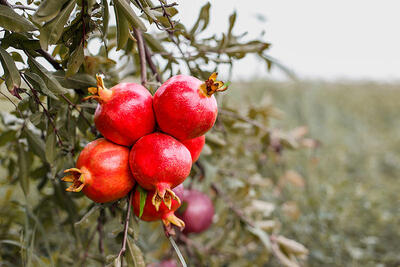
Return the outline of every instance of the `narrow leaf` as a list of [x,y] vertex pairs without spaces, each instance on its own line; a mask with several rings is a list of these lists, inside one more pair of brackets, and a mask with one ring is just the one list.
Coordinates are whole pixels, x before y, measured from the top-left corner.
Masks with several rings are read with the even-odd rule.
[[109,8],[107,0],[102,0],[102,11],[103,15],[102,26],[102,35],[104,39],[106,35],[107,35],[109,22]]
[[28,176],[29,172],[29,168],[27,154],[22,143],[18,142],[17,145],[18,157],[19,177],[19,181],[22,189],[25,195],[28,195],[29,191],[29,178]]
[[36,12],[35,12],[33,16],[33,20],[38,23],[45,22],[47,22],[55,18],[59,13],[62,7],[68,0],[60,0],[56,1],[52,0],[44,0],[40,5]]
[[41,139],[36,135],[29,130],[25,128],[24,131],[26,134],[29,146],[33,153],[40,157],[44,162],[46,161],[45,150],[45,144],[42,139]]
[[51,129],[48,130],[50,131],[48,134],[45,145],[45,153],[47,161],[47,162],[51,163],[55,160],[57,152],[56,149],[56,136],[53,130]]
[[0,5],[0,27],[1,27],[7,30],[18,32],[24,32],[37,30],[36,26],[34,25],[28,20],[24,17],[13,11],[13,9],[5,5]]
[[42,93],[56,100],[58,100],[58,97],[50,91],[47,87],[47,86],[41,77],[35,73],[29,72],[30,71],[25,71],[24,74],[25,77],[34,88],[38,90]]
[[121,9],[119,6],[114,6],[115,16],[116,16],[117,28],[117,50],[119,50],[123,48],[126,44],[129,38],[129,26],[128,22]]
[[136,245],[132,239],[128,238],[127,243],[130,257],[132,258],[135,267],[144,267],[146,266],[144,260],[143,254],[139,247]]
[[16,88],[19,88],[21,84],[21,78],[18,70],[13,59],[8,53],[8,52],[1,47],[0,48],[0,60],[4,70],[4,74],[6,81],[7,88],[11,91],[12,90]]
[[47,88],[55,94],[62,94],[67,93],[67,92],[53,76],[53,75],[48,72],[45,68],[34,59],[31,57],[28,58],[28,63],[32,71],[39,75],[43,80],[47,86]]
[[40,43],[42,48],[46,50],[49,44],[55,44],[60,38],[64,30],[64,26],[67,22],[75,6],[75,1],[70,1],[65,8],[61,10],[57,16],[52,20],[48,22],[41,28],[40,33]]
[[72,76],[67,78],[65,76],[65,72],[62,70],[58,70],[60,71],[53,72],[52,75],[63,87],[68,88],[75,88],[73,89],[82,88],[92,87],[96,86],[96,79],[91,75],[84,73],[78,73]]
[[71,54],[68,61],[67,66],[66,78],[67,77],[69,77],[77,73],[84,60],[84,50],[83,45],[79,45]]
[[143,213],[144,208],[146,201],[147,195],[147,191],[140,186],[138,186],[138,189],[140,193],[140,206],[139,217],[140,219]]
[[147,29],[143,22],[141,20],[135,13],[128,2],[124,0],[114,0],[115,5],[122,10],[127,19],[132,27],[139,29],[144,32],[148,30]]

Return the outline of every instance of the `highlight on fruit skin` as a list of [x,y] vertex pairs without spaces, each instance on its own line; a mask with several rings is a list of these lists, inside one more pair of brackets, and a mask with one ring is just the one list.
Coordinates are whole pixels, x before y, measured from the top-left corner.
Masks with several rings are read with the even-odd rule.
[[117,200],[126,196],[133,187],[135,183],[133,176],[130,171],[128,162],[129,158],[129,148],[115,144],[103,138],[100,138],[89,143],[81,152],[78,158],[77,163],[75,168],[71,168],[64,171],[67,175],[61,179],[64,181],[73,183],[65,191],[78,192],[82,191],[86,196],[95,202],[100,203],[111,202]]
[[145,136],[138,140],[131,149],[129,160],[130,167],[134,177],[140,186],[147,190],[153,191],[151,198],[151,202],[157,211],[163,202],[169,209],[174,199],[180,204],[180,200],[175,194],[172,189],[180,184],[187,178],[190,173],[192,163],[192,159],[189,151],[184,145],[174,138],[168,135],[161,133],[154,133]]
[[155,93],[153,99],[153,105],[156,118],[159,128],[164,132],[182,141],[195,138],[203,135],[212,128],[216,120],[218,109],[216,100],[213,93],[226,90],[227,87],[221,82],[216,80],[216,72],[205,82],[204,82],[192,76],[184,75],[177,75],[172,77],[162,84]]
[[96,109],[94,117],[95,126],[103,136],[114,143],[126,146],[131,146],[141,137],[154,131],[155,129],[155,118],[153,108],[153,98],[149,91],[140,84],[132,83],[121,83],[116,85],[110,89],[105,88],[103,80],[101,76],[97,75],[97,87],[92,87],[88,89],[90,96],[84,98],[84,100],[93,99],[99,103]]
[[171,200],[171,206],[167,207],[165,203],[161,202],[157,210],[152,201],[152,197],[155,193],[155,191],[148,191],[147,194],[145,204],[143,208],[143,212],[140,217],[140,190],[136,189],[134,195],[132,199],[132,207],[135,214],[139,218],[144,221],[154,221],[161,220],[165,226],[169,226],[172,224],[178,227],[182,231],[186,224],[173,213],[180,207],[180,202],[174,199]]

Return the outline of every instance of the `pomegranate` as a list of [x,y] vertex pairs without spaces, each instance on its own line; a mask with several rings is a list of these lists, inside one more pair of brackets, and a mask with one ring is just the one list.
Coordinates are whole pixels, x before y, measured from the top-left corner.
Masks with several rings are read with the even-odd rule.
[[157,211],[162,201],[169,207],[171,207],[171,199],[176,199],[180,204],[180,200],[171,189],[182,183],[189,174],[192,166],[192,160],[189,150],[181,143],[172,137],[168,135],[160,133],[154,133],[145,136],[138,140],[132,148],[130,153],[130,157],[129,161],[131,169],[136,181],[145,189],[155,191],[152,197],[152,201]]
[[217,116],[217,103],[213,94],[218,91],[226,90],[223,86],[223,82],[216,81],[217,74],[213,73],[205,83],[194,77],[185,75],[178,75],[171,78],[164,83],[156,92],[154,96],[153,103],[154,110],[159,128],[164,132],[169,134],[180,140],[185,140],[195,138],[205,134],[214,124]]
[[162,220],[165,226],[169,226],[171,223],[177,226],[182,230],[186,226],[182,220],[175,216],[174,212],[179,208],[180,202],[174,199],[171,200],[171,206],[167,207],[165,203],[160,203],[158,210],[152,203],[152,196],[156,193],[153,191],[148,191],[145,203],[143,210],[142,216],[140,216],[140,191],[136,189],[134,196],[132,200],[132,204],[133,210],[136,216],[145,221],[151,221]]
[[92,95],[84,99],[96,99],[99,103],[94,116],[94,120],[96,127],[103,136],[109,140],[115,143],[126,146],[131,146],[141,137],[154,131],[155,127],[155,119],[152,104],[152,96],[146,88],[141,85],[133,83],[121,83],[109,89],[105,88],[101,77],[97,75],[97,88],[93,87],[89,88],[89,91]]
[[193,163],[197,161],[200,155],[202,150],[205,143],[205,135],[198,137],[195,138],[182,141],[182,144],[184,144],[191,154],[192,160]]
[[72,183],[72,185],[66,189],[67,191],[78,192],[82,190],[85,195],[95,202],[100,203],[111,202],[126,196],[136,183],[130,171],[128,162],[129,158],[129,148],[118,145],[108,141],[104,138],[100,138],[87,144],[80,154],[75,168],[68,169],[63,172],[70,173],[61,180]]
[[184,221],[185,225],[184,233],[199,233],[204,231],[210,227],[214,213],[214,208],[211,200],[208,196],[203,193],[196,190],[184,190],[184,196],[182,200],[185,205],[186,203],[186,209],[182,213],[178,213],[178,217]]
[[172,189],[172,190],[179,199],[182,199],[184,195],[184,189],[183,184],[181,184],[179,185]]

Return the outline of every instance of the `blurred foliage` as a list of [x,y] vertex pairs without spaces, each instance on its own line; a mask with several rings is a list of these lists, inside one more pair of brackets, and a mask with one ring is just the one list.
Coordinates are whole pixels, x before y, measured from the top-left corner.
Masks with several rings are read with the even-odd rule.
[[[308,266],[399,266],[400,262],[399,250],[400,242],[399,214],[400,201],[398,194],[400,187],[398,180],[400,176],[400,126],[398,118],[400,95],[399,84],[383,84],[368,82],[340,82],[330,83],[314,81],[294,83],[278,83],[261,81],[252,83],[234,84],[229,95],[229,103],[255,103],[267,96],[271,96],[276,106],[286,112],[282,119],[273,122],[273,127],[288,129],[297,125],[307,125],[310,135],[318,138],[320,145],[316,150],[303,150],[286,154],[284,165],[290,167],[290,171],[282,169],[276,176],[279,180],[276,194],[279,206],[274,215],[280,220],[282,233],[302,242],[310,250]],[[242,87],[252,88],[252,94],[243,93]]]
[[[89,86],[95,85],[94,75],[102,72],[109,87],[123,80],[139,80],[153,93],[164,79],[181,72],[189,73],[203,80],[223,64],[229,65],[249,54],[256,54],[267,62],[266,69],[278,64],[267,55],[269,44],[261,40],[246,40],[245,34],[234,34],[236,12],[230,16],[227,32],[207,37],[203,32],[209,27],[211,4],[206,4],[199,12],[199,17],[190,29],[173,19],[178,11],[175,4],[162,1],[89,0],[33,1],[29,0],[21,2],[0,0],[0,53],[1,71],[0,156],[1,173],[0,182],[0,266],[102,266],[109,264],[120,267],[122,259],[117,256],[123,236],[123,222],[126,210],[126,200],[98,206],[81,195],[65,192],[65,184],[60,181],[64,169],[72,167],[81,149],[89,142],[100,136],[93,126],[93,114],[97,103],[82,102]],[[279,218],[273,215],[280,203],[276,195],[279,178],[286,169],[284,150],[302,147],[314,147],[315,141],[304,137],[304,127],[287,132],[271,128],[271,119],[281,114],[266,97],[259,101],[236,104],[227,97],[219,95],[220,115],[214,129],[207,136],[207,145],[199,163],[195,165],[186,186],[199,188],[213,197],[217,212],[212,229],[200,236],[187,238],[178,234],[175,238],[190,266],[250,266],[266,264],[273,255],[276,261],[287,266],[297,266],[305,260],[308,250],[302,245],[281,235]],[[159,223],[141,223],[131,217],[126,255],[124,265],[144,266],[145,262],[154,262],[175,255]],[[98,49],[87,49],[92,46]]]

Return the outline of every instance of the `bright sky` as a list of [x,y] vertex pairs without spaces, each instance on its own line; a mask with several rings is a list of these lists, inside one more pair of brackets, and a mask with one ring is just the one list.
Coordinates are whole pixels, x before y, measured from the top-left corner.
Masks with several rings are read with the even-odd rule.
[[[287,66],[293,69],[300,78],[312,78],[333,80],[342,78],[358,80],[362,79],[388,81],[400,80],[400,37],[399,33],[400,25],[400,0],[301,0],[212,0],[210,28],[209,33],[225,32],[228,25],[228,16],[236,9],[238,13],[236,28],[236,33],[247,31],[254,37],[263,30],[266,30],[265,39],[273,44],[269,54],[278,59]],[[237,64],[234,74],[235,78],[246,78],[266,75],[271,78],[282,78],[282,74],[278,70],[268,74],[263,63],[252,57],[248,57]],[[198,15],[200,7],[208,1],[202,0],[175,0],[179,3],[180,19],[184,24],[192,26]],[[262,14],[267,21],[263,23],[256,19],[257,14]]]

